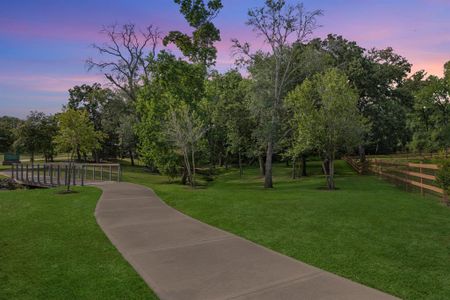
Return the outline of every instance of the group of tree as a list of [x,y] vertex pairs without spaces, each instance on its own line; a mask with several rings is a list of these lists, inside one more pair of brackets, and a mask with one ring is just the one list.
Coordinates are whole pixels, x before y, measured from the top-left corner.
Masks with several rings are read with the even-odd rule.
[[[107,26],[102,30],[109,42],[95,46],[102,60],[88,59],[88,67],[103,72],[110,85],[109,89],[97,84],[76,86],[69,91],[69,100],[63,111],[67,113],[79,112],[87,118],[97,136],[98,143],[72,148],[75,158],[99,160],[128,156],[132,161],[137,156],[152,170],[173,178],[180,177],[183,184],[195,185],[196,172],[201,168],[211,170],[219,166],[237,165],[242,176],[244,164],[259,164],[266,188],[273,188],[273,162],[283,160],[293,165],[294,169],[302,162],[302,174],[306,175],[306,157],[313,155],[321,158],[328,188],[334,189],[334,160],[345,153],[358,153],[363,161],[366,153],[391,153],[399,151],[447,151],[450,147],[450,63],[445,64],[444,77],[428,76],[423,70],[411,75],[411,63],[392,49],[365,49],[341,36],[331,34],[324,38],[313,38],[322,10],[307,11],[301,3],[289,4],[282,0],[266,0],[263,6],[249,10],[247,24],[266,45],[263,49],[253,50],[248,42],[233,40],[236,68],[223,73],[214,69],[217,52],[214,45],[220,38],[220,32],[213,22],[223,6],[221,0],[174,0],[193,32],[171,31],[165,35],[153,25],[141,31],[132,24]],[[55,141],[47,136],[61,135],[61,119],[33,112],[25,121],[10,119],[0,120],[0,137],[3,149],[19,145],[31,153],[42,152],[51,159],[55,151]],[[181,52],[178,56],[166,48],[171,43]],[[11,127],[20,134],[13,137]],[[36,131],[36,123],[43,127]]]

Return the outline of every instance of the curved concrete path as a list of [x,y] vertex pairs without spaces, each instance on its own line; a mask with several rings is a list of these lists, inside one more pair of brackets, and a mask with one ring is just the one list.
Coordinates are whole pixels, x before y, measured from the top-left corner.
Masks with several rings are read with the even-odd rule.
[[95,215],[99,224],[111,241],[161,299],[288,299],[396,299],[391,296],[303,263],[275,252],[244,239],[205,224],[181,213],[162,202],[149,188],[129,183],[106,183],[98,185],[103,191],[97,206]]

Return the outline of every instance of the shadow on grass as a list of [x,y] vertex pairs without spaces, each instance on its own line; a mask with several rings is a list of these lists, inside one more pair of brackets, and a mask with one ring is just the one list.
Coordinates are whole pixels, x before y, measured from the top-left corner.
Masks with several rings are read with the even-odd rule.
[[55,190],[55,194],[60,195],[66,195],[79,194],[80,192],[80,191],[72,189],[68,190],[67,191],[67,187],[63,187],[65,188],[58,188]]

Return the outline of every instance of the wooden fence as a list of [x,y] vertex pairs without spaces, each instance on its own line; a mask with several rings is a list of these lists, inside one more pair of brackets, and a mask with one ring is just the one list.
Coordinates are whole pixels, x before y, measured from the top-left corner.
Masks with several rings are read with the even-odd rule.
[[57,163],[35,164],[28,164],[16,163],[11,166],[11,178],[26,185],[42,187],[50,187],[66,185],[70,184],[75,185],[83,185],[100,181],[120,181],[121,175],[121,169],[120,164],[79,164]]
[[359,175],[367,174],[369,170],[369,161],[366,161],[363,163],[356,159],[349,157],[344,157],[343,160],[347,162]]
[[363,171],[366,167],[368,171],[393,182],[398,185],[404,186],[406,190],[418,189],[422,195],[426,192],[439,195],[440,196],[445,196],[444,191],[438,184],[436,178],[436,173],[440,167],[435,164],[414,163],[406,162],[397,162],[378,159],[368,159],[364,165],[355,159],[348,157],[344,158],[359,174],[363,174],[362,169]]

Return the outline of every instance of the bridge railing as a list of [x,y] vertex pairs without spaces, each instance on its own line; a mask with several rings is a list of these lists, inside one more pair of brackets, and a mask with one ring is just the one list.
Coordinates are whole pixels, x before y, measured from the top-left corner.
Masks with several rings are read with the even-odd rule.
[[15,163],[11,165],[11,178],[28,185],[41,186],[59,186],[71,184],[84,186],[86,184],[102,181],[115,181],[120,182],[121,178],[121,169],[120,164],[104,164],[70,163],[55,163],[33,164]]

